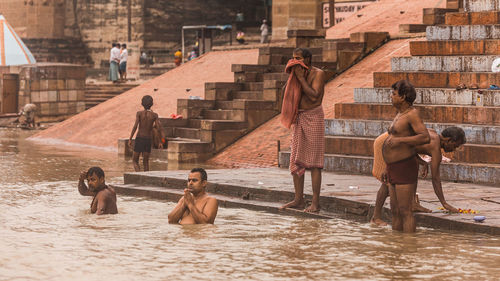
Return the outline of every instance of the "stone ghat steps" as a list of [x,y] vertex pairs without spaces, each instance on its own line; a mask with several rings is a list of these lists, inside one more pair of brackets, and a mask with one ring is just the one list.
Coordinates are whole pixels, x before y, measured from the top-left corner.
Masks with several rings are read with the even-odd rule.
[[136,84],[116,84],[118,85],[110,84],[95,85],[87,84],[85,92],[85,100],[86,110],[93,107],[112,98],[121,94],[137,86]]
[[[489,125],[500,126],[500,108],[496,107],[473,107],[463,106],[417,105],[421,118],[426,122],[465,124]],[[335,119],[358,119],[381,120],[392,120],[397,113],[391,104],[372,104],[350,103],[337,103],[335,106]]]
[[481,12],[496,11],[500,10],[500,1],[498,0],[464,0],[463,5],[464,3],[463,7],[465,12]]
[[[387,131],[393,120],[370,120],[348,119],[325,119],[325,136],[341,136],[364,137],[375,138]],[[468,144],[500,145],[500,126],[482,125],[460,124],[432,123],[425,122],[425,124],[428,129],[434,129],[439,133],[448,127],[457,126],[463,129],[466,135]]]
[[[500,164],[457,163],[451,162],[453,163],[442,163],[440,170],[440,176],[443,181],[468,182],[497,186],[500,185]],[[366,156],[358,156],[335,154],[325,154],[324,166],[323,170],[327,171],[344,172],[351,174],[357,173],[362,174],[371,175],[373,164],[373,158]],[[279,163],[280,167],[288,167],[290,159],[290,151],[281,151],[279,154]]]
[[500,85],[500,73],[486,72],[374,72],[373,76],[374,80],[374,88],[387,88],[400,80],[407,80],[411,82],[414,87],[425,88],[455,88],[461,84],[464,84],[469,87],[475,84],[481,89],[487,89],[491,84]]
[[496,39],[500,39],[500,24],[493,25],[468,25],[446,26],[431,26],[427,27],[426,32],[426,36],[427,40],[431,41],[450,40],[475,40]]
[[[416,88],[417,95],[414,104],[435,105],[456,105],[475,106],[478,101],[478,94],[482,95],[481,96],[483,106],[500,106],[500,90],[489,90],[463,89],[459,90],[446,88]],[[356,88],[354,91],[354,101],[357,103],[391,103],[392,88]]]
[[413,56],[448,56],[471,55],[500,55],[500,40],[449,40],[445,41],[410,41],[410,54]]
[[391,70],[394,72],[416,72],[420,71],[425,72],[492,72],[492,63],[499,56],[419,56],[417,57],[395,57],[391,59]]
[[23,41],[35,57],[38,62],[52,62],[71,63],[85,65],[90,65],[92,61],[83,42],[79,39],[72,39],[68,38],[64,39],[36,38],[23,38]]
[[[325,136],[325,154],[338,154],[364,156],[373,156],[373,143],[376,138],[364,137],[338,136]],[[477,163],[492,164],[500,164],[500,145],[465,144],[461,149],[453,153],[445,153],[445,155],[453,160],[453,162]]]
[[500,24],[500,11],[486,11],[482,12],[468,12],[464,13],[464,12],[460,13],[456,12],[448,13],[445,15],[445,19],[444,23],[447,25],[491,25]]

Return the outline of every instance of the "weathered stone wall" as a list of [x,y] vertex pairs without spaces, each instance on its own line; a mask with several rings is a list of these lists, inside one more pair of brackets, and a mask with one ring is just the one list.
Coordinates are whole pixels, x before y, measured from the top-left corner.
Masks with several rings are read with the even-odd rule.
[[7,20],[14,28],[17,33],[23,38],[60,38],[64,37],[66,5],[65,0],[2,0],[0,3],[0,10]]
[[[233,24],[237,11],[243,11],[246,26],[258,26],[260,22],[267,15],[263,0],[182,0],[130,0],[131,38],[128,37],[129,0],[0,0],[0,10],[22,39],[81,39],[85,46],[93,62],[93,66],[98,68],[107,65],[112,42],[126,42],[131,41],[141,49],[149,50],[153,49],[172,50],[179,48],[181,44],[181,26],[186,25],[192,25]],[[188,33],[187,38],[195,38],[195,33]],[[68,61],[66,57],[57,61]],[[38,53],[34,53],[35,57],[40,57]],[[51,53],[50,57],[57,57]],[[128,50],[133,52],[138,50]]]
[[322,3],[330,3],[330,17],[332,22],[334,15],[334,0],[274,0],[273,3],[272,13],[273,21],[272,26],[273,30],[272,35],[272,40],[283,40],[287,39],[287,30],[316,30],[323,29],[322,22]]
[[26,103],[34,103],[37,107],[37,114],[39,121],[60,121],[85,110],[85,86],[86,70],[84,66],[57,64],[34,64],[36,65],[24,66],[20,69],[19,78],[19,95],[18,104],[20,110]]

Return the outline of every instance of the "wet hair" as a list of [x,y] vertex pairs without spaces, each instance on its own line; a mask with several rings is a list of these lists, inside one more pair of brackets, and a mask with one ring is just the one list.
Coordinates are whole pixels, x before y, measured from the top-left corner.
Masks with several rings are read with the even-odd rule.
[[449,138],[453,141],[458,144],[465,144],[466,142],[466,138],[464,130],[458,127],[453,126],[444,129],[441,134],[444,137]]
[[192,173],[200,173],[201,177],[202,182],[203,181],[207,181],[208,177],[207,176],[207,171],[206,173],[205,169],[201,168],[194,168],[189,172]]
[[121,45],[121,47],[126,48],[127,46],[125,43]]
[[304,58],[304,60],[308,58],[310,58],[312,62],[312,54],[310,50],[306,48],[297,48],[292,52],[295,53],[301,53],[303,58]]
[[91,167],[87,172],[87,177],[92,176],[94,174],[99,178],[104,178],[105,175],[103,170],[99,167],[95,166],[97,167]]
[[141,103],[144,108],[146,109],[150,109],[152,107],[153,103],[153,98],[149,95],[145,95],[144,97],[143,95],[142,101]]
[[392,85],[391,88],[398,91],[399,96],[405,96],[405,101],[409,103],[412,105],[416,98],[416,92],[414,86],[407,80],[400,80]]

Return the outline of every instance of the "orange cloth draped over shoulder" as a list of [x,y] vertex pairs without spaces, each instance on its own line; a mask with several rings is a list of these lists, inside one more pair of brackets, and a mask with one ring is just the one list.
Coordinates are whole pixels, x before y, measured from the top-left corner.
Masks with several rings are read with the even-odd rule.
[[282,105],[282,109],[280,119],[282,125],[287,128],[290,128],[295,121],[297,117],[299,105],[301,98],[302,87],[297,77],[292,73],[293,67],[299,65],[306,69],[310,69],[302,61],[294,59],[288,60],[285,70],[285,72],[290,74],[288,78],[287,84],[285,90]]

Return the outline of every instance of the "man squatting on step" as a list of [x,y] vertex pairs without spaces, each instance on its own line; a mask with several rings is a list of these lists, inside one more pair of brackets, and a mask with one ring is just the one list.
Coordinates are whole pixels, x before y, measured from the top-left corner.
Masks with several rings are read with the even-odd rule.
[[[133,163],[135,171],[140,171],[139,160],[140,154],[142,154],[143,160],[144,171],[149,171],[149,158],[151,151],[153,131],[156,127],[161,136],[162,132],[159,122],[158,114],[152,111],[151,108],[153,104],[153,99],[149,94],[142,97],[142,105],[145,109],[136,113],[136,120],[131,132],[128,144],[131,149],[132,147],[132,139],[138,127],[139,129],[135,141],[133,157]],[[163,143],[158,143],[159,148],[163,148]]]
[[184,196],[180,198],[176,207],[172,210],[168,216],[168,222],[171,224],[214,224],[218,209],[218,204],[217,200],[206,193],[207,177],[207,172],[202,168],[193,168],[189,174],[187,183],[187,187],[184,191]]
[[[446,202],[442,189],[440,174],[440,167],[442,159],[441,148],[446,152],[452,152],[456,150],[461,146],[466,143],[466,138],[465,133],[461,128],[455,127],[448,127],[439,134],[434,130],[428,129],[429,134],[431,139],[430,143],[415,147],[417,153],[431,156],[431,164],[432,182],[435,193],[444,208],[452,212],[458,212],[458,210]],[[375,140],[374,145],[374,166],[373,175],[380,180],[382,184],[377,194],[374,212],[371,222],[382,226],[387,224],[381,218],[382,209],[385,201],[388,195],[388,182],[387,175],[381,154],[382,145],[389,133],[384,133]],[[420,205],[418,199],[414,199],[412,208],[414,212],[432,212]],[[424,169],[422,175],[425,179],[428,173],[428,164],[419,157],[419,162],[424,165]],[[383,165],[377,164],[382,162]],[[377,171],[378,168],[381,172]]]
[[293,179],[295,191],[295,196],[294,200],[282,206],[281,209],[288,208],[305,208],[303,189],[304,191],[304,178],[306,169],[311,169],[311,174],[313,194],[312,203],[305,211],[308,212],[318,212],[320,208],[321,169],[323,168],[324,158],[324,133],[325,129],[324,120],[324,115],[322,104],[325,82],[325,73],[321,70],[311,65],[312,58],[312,54],[310,50],[303,48],[296,48],[293,53],[293,58],[288,63],[285,71],[290,74],[285,90],[282,107],[281,122],[284,126],[288,128],[292,127],[292,137],[291,146],[290,169]]
[[[82,171],[79,178],[78,189],[80,194],[84,196],[93,196],[93,200],[90,206],[91,213],[94,213],[98,215],[107,214],[114,214],[118,213],[116,201],[116,194],[113,188],[109,187],[105,184],[105,178],[104,171],[99,167],[92,167],[87,171]],[[88,182],[88,188],[85,183],[86,178]]]
[[416,92],[413,86],[407,80],[400,80],[392,85],[393,91],[391,97],[393,106],[397,109],[397,114],[388,130],[389,135],[382,146],[382,154],[387,167],[387,178],[389,185],[389,189],[392,217],[392,229],[407,232],[415,232],[416,228],[415,219],[412,210],[413,203],[417,185],[418,173],[418,165],[416,151],[415,147],[421,145],[428,144],[430,141],[429,133],[422,120],[417,109],[413,107],[413,103],[416,97]]

